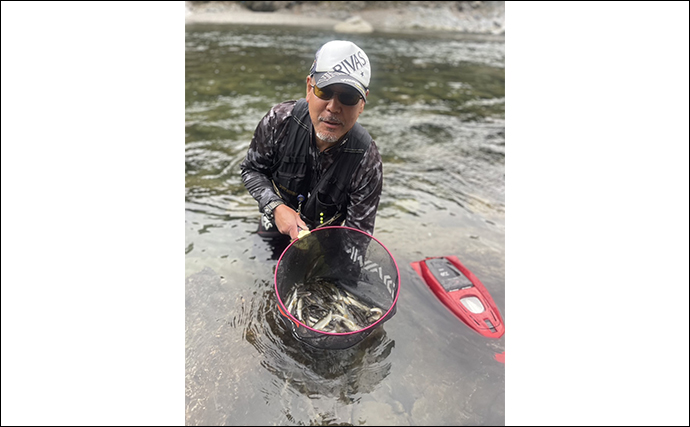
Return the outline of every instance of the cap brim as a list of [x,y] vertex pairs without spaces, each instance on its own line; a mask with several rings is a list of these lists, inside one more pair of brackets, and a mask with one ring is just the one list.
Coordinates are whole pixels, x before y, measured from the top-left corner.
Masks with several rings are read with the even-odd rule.
[[349,75],[344,73],[323,72],[313,74],[315,85],[322,88],[335,84],[344,84],[353,87],[362,97],[366,102],[366,93],[367,89],[358,81]]

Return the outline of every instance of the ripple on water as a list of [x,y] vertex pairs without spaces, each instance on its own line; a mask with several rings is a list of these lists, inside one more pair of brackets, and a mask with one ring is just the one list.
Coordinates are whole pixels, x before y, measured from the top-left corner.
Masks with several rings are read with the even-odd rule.
[[[278,315],[272,280],[276,261],[284,248],[261,240],[256,234],[259,214],[257,206],[242,184],[239,167],[258,122],[275,103],[304,96],[304,78],[318,46],[337,35],[317,31],[235,26],[187,26],[185,49],[186,72],[185,101],[185,264],[186,268],[185,309],[186,423],[190,425],[361,424],[446,424],[454,420],[471,424],[500,424],[505,412],[498,397],[504,390],[504,367],[491,357],[505,349],[501,339],[490,348],[436,305],[437,300],[402,267],[403,281],[399,314],[351,349],[333,351],[314,349],[296,340]],[[488,286],[501,311],[505,305],[504,286],[505,127],[504,42],[495,40],[374,34],[352,36],[352,40],[364,49],[374,65],[370,97],[359,122],[374,136],[384,161],[384,184],[375,230],[403,267],[405,263],[428,256],[455,254]]]

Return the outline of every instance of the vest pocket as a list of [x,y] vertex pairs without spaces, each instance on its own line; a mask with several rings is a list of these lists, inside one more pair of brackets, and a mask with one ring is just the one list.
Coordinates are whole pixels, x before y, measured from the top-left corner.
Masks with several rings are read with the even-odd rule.
[[308,174],[306,159],[304,156],[284,156],[281,162],[272,170],[273,180],[281,190],[295,197],[304,184]]
[[324,193],[316,193],[316,209],[314,221],[316,226],[322,225],[329,220],[338,213],[339,210],[337,204],[334,203],[329,195]]
[[306,173],[288,173],[280,171],[278,171],[274,173],[274,179],[283,182],[292,182],[295,180],[302,180],[306,177]]

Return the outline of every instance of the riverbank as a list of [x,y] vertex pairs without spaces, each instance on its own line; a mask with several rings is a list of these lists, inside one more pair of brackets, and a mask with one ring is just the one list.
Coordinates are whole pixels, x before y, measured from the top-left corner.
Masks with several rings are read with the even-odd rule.
[[185,24],[202,23],[224,23],[258,25],[283,25],[330,29],[343,33],[438,31],[458,33],[505,35],[505,2],[459,1],[444,2],[434,1],[424,2],[418,1],[396,2],[366,1],[342,2],[257,2],[211,1],[207,2],[185,1]]

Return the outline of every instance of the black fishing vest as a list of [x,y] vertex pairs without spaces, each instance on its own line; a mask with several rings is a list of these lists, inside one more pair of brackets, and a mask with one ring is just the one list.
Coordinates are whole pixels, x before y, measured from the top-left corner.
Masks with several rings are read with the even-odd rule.
[[[309,115],[308,104],[305,99],[299,99],[293,109],[285,139],[282,144],[282,156],[272,167],[273,182],[283,200],[292,208],[301,212],[302,217],[312,228],[338,221],[345,220],[349,198],[347,190],[356,169],[372,142],[372,138],[362,126],[356,123],[346,136],[345,142],[331,165],[318,182],[311,189],[311,159],[309,153],[309,147],[312,130],[312,123]],[[304,197],[301,204],[299,195]]]

